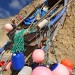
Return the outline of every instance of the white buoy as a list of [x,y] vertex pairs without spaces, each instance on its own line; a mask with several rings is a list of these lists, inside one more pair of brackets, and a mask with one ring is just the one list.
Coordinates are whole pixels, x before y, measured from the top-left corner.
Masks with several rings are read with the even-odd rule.
[[45,19],[43,21],[38,24],[38,26],[41,30],[43,27],[46,27],[44,26],[48,24],[48,20],[46,19]]

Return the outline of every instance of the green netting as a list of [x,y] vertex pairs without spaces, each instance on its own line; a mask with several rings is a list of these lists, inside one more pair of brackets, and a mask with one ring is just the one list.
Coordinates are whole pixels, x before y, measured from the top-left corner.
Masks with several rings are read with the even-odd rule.
[[21,31],[15,34],[14,39],[14,43],[11,51],[12,53],[17,52],[23,52],[25,50],[24,47],[24,36],[25,30],[23,28]]

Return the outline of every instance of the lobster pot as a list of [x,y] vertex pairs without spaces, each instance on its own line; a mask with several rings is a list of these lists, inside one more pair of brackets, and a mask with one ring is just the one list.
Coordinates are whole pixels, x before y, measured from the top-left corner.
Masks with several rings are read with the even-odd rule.
[[12,62],[12,68],[15,70],[21,70],[24,66],[25,62],[24,58],[24,54],[22,53],[13,53],[11,58]]

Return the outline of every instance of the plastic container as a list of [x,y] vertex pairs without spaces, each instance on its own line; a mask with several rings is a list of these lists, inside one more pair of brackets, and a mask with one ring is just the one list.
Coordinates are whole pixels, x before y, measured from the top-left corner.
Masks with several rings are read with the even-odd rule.
[[27,66],[23,67],[23,69],[17,74],[20,75],[31,75],[32,71],[32,68]]
[[12,59],[12,68],[15,70],[21,70],[24,66],[25,62],[24,58],[24,54],[22,53],[16,53],[12,54],[11,61]]

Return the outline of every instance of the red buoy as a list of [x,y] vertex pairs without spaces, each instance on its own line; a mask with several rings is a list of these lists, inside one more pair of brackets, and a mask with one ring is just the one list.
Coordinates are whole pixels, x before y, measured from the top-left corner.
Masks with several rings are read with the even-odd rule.
[[21,14],[20,16],[19,14],[19,19],[22,20],[23,19]]
[[1,61],[0,63],[0,67],[4,66],[5,62],[6,61]]

